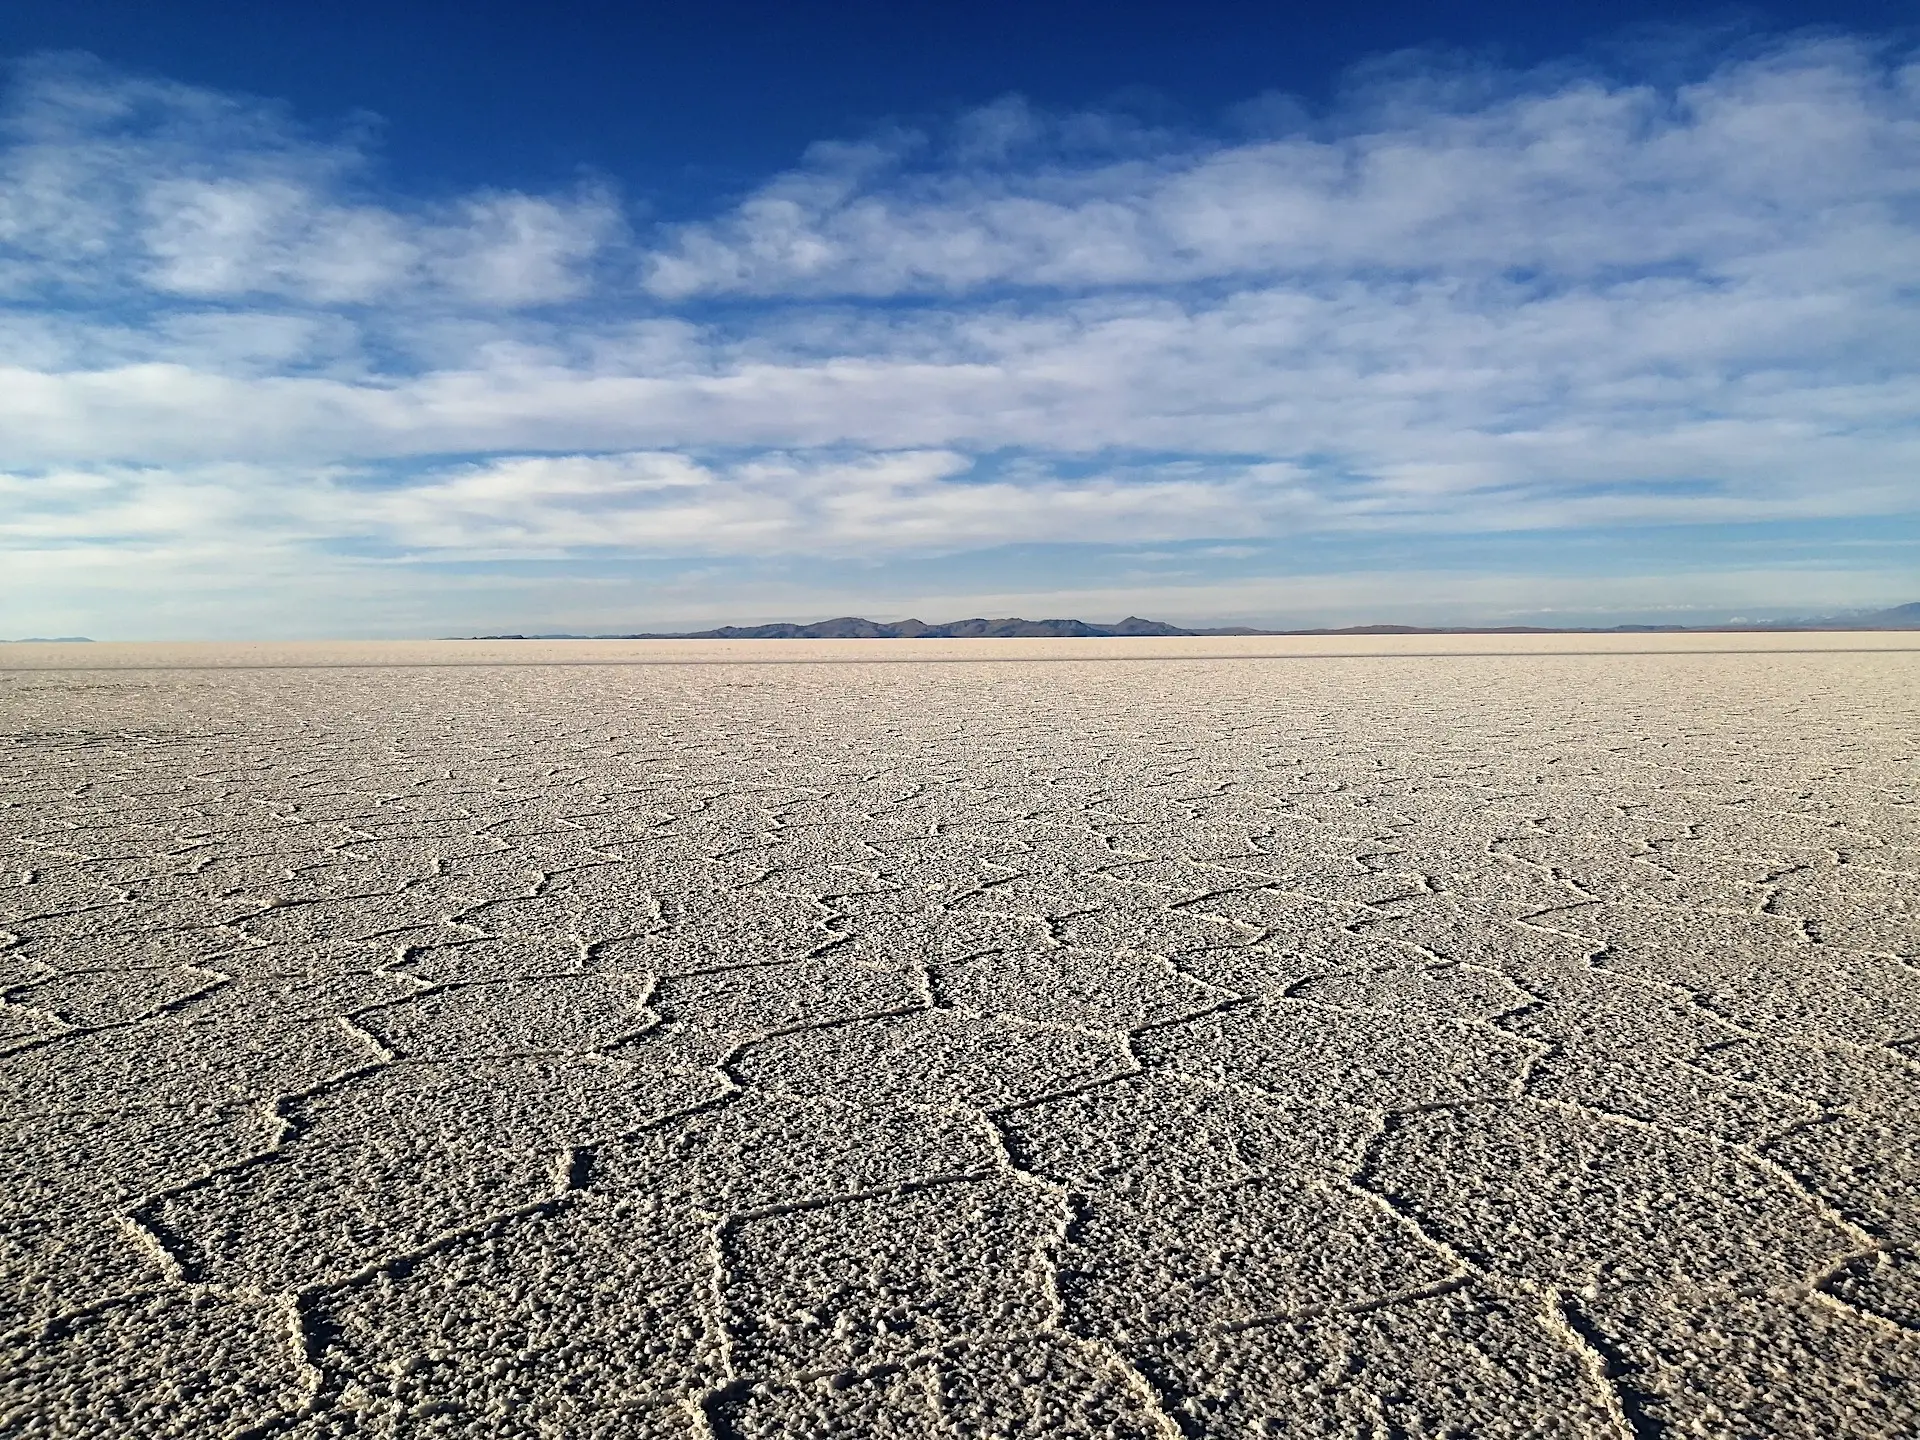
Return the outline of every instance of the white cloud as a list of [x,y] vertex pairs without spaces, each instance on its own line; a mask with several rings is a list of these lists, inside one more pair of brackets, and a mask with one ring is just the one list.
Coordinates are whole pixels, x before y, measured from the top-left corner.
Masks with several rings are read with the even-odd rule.
[[3,118],[6,146],[0,153],[0,296],[148,295],[199,300],[274,297],[316,306],[363,305],[392,298],[503,308],[573,299],[588,287],[590,262],[620,235],[621,217],[609,192],[595,186],[552,197],[493,191],[438,204],[387,203],[376,197],[373,168],[362,133],[319,138],[296,126],[279,106],[160,81],[135,80],[73,57],[51,57],[18,66]]
[[176,544],[223,536],[232,544],[285,545],[326,537],[375,543],[402,551],[468,558],[509,558],[610,550],[649,555],[817,555],[858,557],[876,553],[948,553],[1021,540],[1057,543],[1124,541],[1145,530],[1169,540],[1266,531],[1292,502],[1311,504],[1269,472],[1132,479],[1103,476],[1067,481],[1040,475],[981,479],[966,456],[945,450],[830,456],[766,452],[742,461],[702,464],[672,452],[508,457],[395,478],[339,468],[294,472],[237,465],[175,469],[124,467],[0,476],[0,547],[56,536]]
[[583,555],[730,557],[938,555],[1024,542],[1114,544],[1856,518],[1920,513],[1920,426],[1912,416],[1920,340],[1920,67],[1855,42],[1788,42],[1676,87],[1568,74],[1439,76],[1405,64],[1326,118],[1272,103],[1289,127],[1256,141],[1158,133],[1105,115],[1049,116],[1011,99],[961,118],[944,139],[898,133],[811,148],[801,166],[700,223],[638,231],[604,186],[540,195],[496,189],[421,203],[384,187],[364,129],[316,134],[273,105],[52,60],[19,71],[0,143],[0,464],[0,541],[20,574],[33,554],[258,552],[497,559]]
[[564,202],[512,193],[498,193],[468,198],[459,205],[456,222],[435,227],[427,238],[435,276],[455,293],[481,305],[510,307],[573,299],[585,291],[589,281],[583,267],[620,231],[620,218],[609,193],[589,191]]
[[[1363,482],[1334,482],[1282,463],[1117,465],[1074,476],[1033,457],[995,469],[953,450],[757,452],[749,458],[697,460],[674,451],[512,456],[398,472],[350,465],[298,467],[231,464],[66,468],[0,475],[0,551],[82,542],[154,546],[222,544],[233,550],[331,545],[423,560],[500,561],[584,556],[872,558],[951,555],[1016,544],[1068,545],[1307,539],[1332,536],[1477,534],[1645,523],[1713,524],[1870,514],[1911,500],[1919,443],[1894,477],[1853,476],[1838,497],[1760,481],[1733,488],[1556,482],[1544,459],[1523,467],[1500,460],[1421,463]],[[1232,544],[1209,546],[1190,560],[1238,559],[1259,551]],[[1712,434],[1694,440],[1702,453],[1720,449]],[[1575,435],[1566,444],[1582,454],[1593,438]]]
[[207,298],[267,293],[296,296],[322,305],[370,302],[405,281],[421,252],[398,217],[370,207],[327,206],[305,188],[287,181],[175,179],[154,183],[143,198],[147,221],[142,238],[151,262],[143,278],[155,289],[181,296]]
[[1519,268],[1562,282],[1672,266],[1725,279],[1786,272],[1810,257],[1829,275],[1860,269],[1889,287],[1920,277],[1920,258],[1911,245],[1912,204],[1920,198],[1920,67],[1885,68],[1861,46],[1803,43],[1673,90],[1584,79],[1484,76],[1495,97],[1461,109],[1433,87],[1402,83],[1330,123],[1259,143],[1190,145],[1161,158],[1130,155],[1103,165],[1042,160],[1008,168],[997,162],[1034,128],[1030,115],[989,109],[962,137],[955,168],[847,167],[835,156],[775,180],[719,220],[683,226],[649,258],[648,286],[664,298],[715,293],[866,296],[962,293],[985,286],[1060,287],[1147,286],[1240,276],[1348,276],[1364,271],[1485,276]]

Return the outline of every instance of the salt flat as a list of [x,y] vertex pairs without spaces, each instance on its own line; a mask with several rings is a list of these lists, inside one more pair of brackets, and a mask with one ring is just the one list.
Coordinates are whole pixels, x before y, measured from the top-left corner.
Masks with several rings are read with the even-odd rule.
[[1920,1430],[1920,661],[1912,634],[1274,640],[0,647],[0,1270],[5,1271],[0,1433],[28,1436],[1909,1436]]

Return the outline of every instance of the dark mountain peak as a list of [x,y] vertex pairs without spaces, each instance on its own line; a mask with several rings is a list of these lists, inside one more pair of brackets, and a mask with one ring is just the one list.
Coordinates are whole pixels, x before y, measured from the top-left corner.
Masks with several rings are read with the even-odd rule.
[[860,617],[842,617],[808,624],[776,623],[753,626],[729,626],[673,638],[705,639],[1032,638],[1078,638],[1111,636],[1182,635],[1193,633],[1168,624],[1132,616],[1112,627],[1066,618],[1030,620],[1019,617],[986,618],[978,617],[931,625],[916,619],[893,622],[877,622]]
[[726,640],[812,639],[1077,638],[1291,635],[1296,636],[1374,636],[1458,634],[1657,633],[1839,629],[1920,629],[1920,601],[1879,610],[1815,619],[1723,625],[1622,624],[1604,630],[1576,627],[1557,628],[1516,625],[1491,627],[1427,627],[1396,624],[1364,624],[1334,629],[1268,630],[1245,627],[1190,629],[1131,615],[1110,626],[1066,618],[1028,620],[1019,617],[973,618],[931,625],[914,618],[896,622],[877,622],[853,615],[805,624],[783,622],[749,626],[729,626],[689,633],[645,633],[610,636],[480,636],[475,639],[560,639],[565,638]]

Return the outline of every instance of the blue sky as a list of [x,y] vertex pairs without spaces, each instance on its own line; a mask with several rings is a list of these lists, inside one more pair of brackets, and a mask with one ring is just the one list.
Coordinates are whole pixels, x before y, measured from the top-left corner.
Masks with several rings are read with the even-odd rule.
[[0,632],[154,638],[670,628],[755,619],[1010,613],[1290,624],[1402,621],[1584,623],[1809,613],[1920,597],[1920,61],[1892,6],[1700,13],[1652,30],[1650,7],[989,6],[451,7],[135,5],[27,0],[0,25]]

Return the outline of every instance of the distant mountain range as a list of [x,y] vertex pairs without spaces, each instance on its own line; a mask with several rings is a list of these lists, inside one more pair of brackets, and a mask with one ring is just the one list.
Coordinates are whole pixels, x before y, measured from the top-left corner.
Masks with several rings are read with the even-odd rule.
[[1791,629],[1903,629],[1920,628],[1920,602],[1914,602],[1875,611],[1853,612],[1821,619],[1782,623],[1772,628]]
[[1779,632],[1783,631],[1920,629],[1920,601],[1882,610],[1816,618],[1703,626],[1634,624],[1609,627],[1428,627],[1381,624],[1319,629],[1265,630],[1248,627],[1185,628],[1132,615],[1111,626],[1071,619],[976,618],[930,625],[915,619],[880,623],[859,617],[845,617],[807,624],[775,623],[751,626],[728,626],[696,632],[607,635],[550,634],[536,635],[508,634],[469,637],[481,640],[616,639],[677,639],[700,640],[1029,638],[1401,635]]

